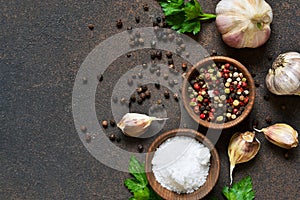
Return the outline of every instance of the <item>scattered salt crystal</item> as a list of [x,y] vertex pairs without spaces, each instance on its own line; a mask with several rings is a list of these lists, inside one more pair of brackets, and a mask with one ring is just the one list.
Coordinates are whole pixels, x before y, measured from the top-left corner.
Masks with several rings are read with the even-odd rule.
[[185,136],[177,136],[168,139],[158,147],[156,151],[152,160],[152,168],[154,175],[156,179],[161,185],[169,190],[179,193],[192,193],[205,183],[209,171],[210,161],[210,150],[202,144],[193,138]]

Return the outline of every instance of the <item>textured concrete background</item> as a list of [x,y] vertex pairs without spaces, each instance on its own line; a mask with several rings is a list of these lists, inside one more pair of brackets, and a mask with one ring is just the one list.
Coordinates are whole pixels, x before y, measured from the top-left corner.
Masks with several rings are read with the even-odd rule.
[[[1,128],[0,151],[0,199],[128,199],[131,195],[123,185],[123,181],[130,176],[126,173],[117,171],[107,167],[91,156],[80,140],[74,126],[71,107],[73,86],[76,74],[83,60],[94,47],[112,35],[124,31],[127,26],[138,27],[152,26],[151,16],[161,16],[162,12],[157,2],[153,0],[143,0],[65,1],[0,0],[0,65],[1,97],[0,112]],[[214,22],[203,24],[201,34],[192,37],[211,53],[215,49],[218,54],[233,57],[247,66],[250,72],[257,75],[253,78],[259,82],[254,108],[250,116],[241,124],[235,128],[224,131],[216,146],[221,159],[221,171],[218,183],[207,199],[213,196],[224,199],[221,193],[223,186],[229,184],[227,148],[230,137],[234,132],[250,130],[252,119],[258,119],[260,128],[267,126],[265,119],[269,115],[272,119],[272,123],[285,121],[300,131],[300,106],[299,97],[289,96],[276,96],[269,93],[264,85],[264,78],[275,57],[280,53],[290,51],[299,51],[300,2],[295,0],[269,1],[274,13],[271,39],[263,46],[256,49],[233,49],[225,45],[216,31]],[[262,135],[257,135],[262,144],[260,152],[253,161],[236,166],[234,176],[236,181],[251,174],[257,199],[278,199],[291,200],[298,199],[299,187],[299,147],[288,151],[279,148],[266,141]],[[149,51],[145,50],[140,52],[133,52],[130,58],[125,55],[117,59],[104,74],[103,86],[96,95],[96,107],[99,120],[112,118],[110,111],[104,109],[110,101],[112,85],[125,70],[140,63],[142,59],[149,56]],[[129,151],[136,152],[136,144],[143,143],[146,150],[154,137],[141,141],[122,137],[121,143],[115,144]],[[173,109],[174,117],[162,131],[177,128],[178,120],[175,116],[179,112],[174,103],[165,101],[166,110]],[[218,0],[201,1],[204,11],[213,13]],[[121,18],[125,26],[121,29],[116,29],[115,22]],[[120,131],[115,128],[108,128],[107,134],[113,132],[121,137]],[[143,112],[144,107],[134,106],[132,110]],[[147,3],[150,11],[145,12],[142,7]],[[93,32],[87,27],[90,23],[95,25]],[[140,16],[140,23],[135,22],[135,16]],[[199,131],[206,133],[205,129],[199,127]],[[104,79],[109,75],[111,82]]]

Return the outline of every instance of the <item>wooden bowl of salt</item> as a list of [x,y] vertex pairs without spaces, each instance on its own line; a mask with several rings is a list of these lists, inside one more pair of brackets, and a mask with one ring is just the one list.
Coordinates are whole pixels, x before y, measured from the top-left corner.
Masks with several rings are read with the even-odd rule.
[[148,181],[155,192],[164,199],[173,200],[196,200],[204,198],[214,187],[218,179],[220,171],[220,161],[219,156],[214,146],[209,139],[202,134],[192,129],[175,129],[162,134],[150,145],[146,158],[145,169]]

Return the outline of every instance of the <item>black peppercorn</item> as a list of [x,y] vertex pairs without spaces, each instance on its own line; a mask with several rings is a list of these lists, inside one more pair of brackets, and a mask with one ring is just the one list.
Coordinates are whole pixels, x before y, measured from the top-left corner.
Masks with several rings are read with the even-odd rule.
[[146,98],[150,98],[151,97],[151,93],[148,89],[147,91],[145,91]]
[[176,101],[180,100],[179,99],[179,96],[176,92],[173,96],[173,97],[175,100]]
[[100,73],[97,77],[98,81],[101,81],[99,82],[103,81],[103,75],[101,74]]
[[156,52],[156,58],[160,60],[162,59],[162,52],[163,51],[159,50],[157,51]]
[[116,24],[117,28],[121,29],[123,25],[122,20],[120,19],[116,21]]
[[94,30],[94,25],[92,24],[88,24],[88,27],[91,31]]
[[138,144],[138,146],[137,147],[139,152],[143,152],[144,148],[142,144]]
[[144,11],[148,11],[149,9],[149,8],[148,4],[144,4],[143,7]]
[[174,63],[173,59],[169,58],[171,59],[168,59],[168,65],[174,64]]
[[169,99],[170,95],[168,91],[166,89],[164,92],[164,97],[167,99]]
[[81,127],[80,125],[80,130],[85,133],[87,131],[87,127],[83,125]]
[[115,120],[111,119],[110,122],[110,124],[113,128],[116,124]]
[[155,83],[155,87],[158,89],[160,89],[160,83],[158,82],[159,83]]
[[140,18],[141,17],[137,16],[135,18],[136,23],[139,23],[140,22]]
[[136,97],[135,94],[132,94],[130,98],[131,103],[132,102],[135,102],[136,101]]
[[111,134],[110,133],[109,138],[111,141],[115,141],[116,137],[116,135],[115,134]]
[[166,53],[166,57],[168,58],[172,58],[172,54],[173,56],[172,52],[168,51]]
[[161,17],[156,17],[156,21],[157,23],[161,23],[162,20]]
[[156,53],[155,52],[151,52],[150,55],[150,56],[153,61],[156,57]]

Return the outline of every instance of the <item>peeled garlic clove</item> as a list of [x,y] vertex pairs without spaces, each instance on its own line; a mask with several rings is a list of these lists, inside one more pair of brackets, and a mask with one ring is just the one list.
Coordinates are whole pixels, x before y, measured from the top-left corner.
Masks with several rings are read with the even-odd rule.
[[168,118],[161,118],[151,117],[144,114],[134,113],[126,113],[121,120],[117,125],[122,131],[125,135],[133,137],[137,137],[141,135],[146,132],[146,131],[149,127],[150,126],[152,121],[157,120],[165,120]]
[[222,38],[225,43],[230,46],[236,48],[246,48],[244,47],[254,48],[258,47],[264,44],[269,38],[271,33],[270,24],[273,18],[273,14],[270,5],[263,0],[257,0],[253,1],[247,0],[221,0],[216,7],[216,24],[218,31],[222,34]]
[[297,131],[290,126],[286,124],[282,123],[279,123],[275,124],[266,128],[264,128],[260,130],[255,129],[256,131],[264,133],[267,140],[268,140],[272,143],[278,146],[286,149],[290,149],[294,147],[297,147],[298,143],[298,135]]
[[260,148],[260,144],[259,140],[255,137],[255,133],[251,132],[247,132],[243,133],[236,133],[231,137],[230,142],[228,148],[228,154],[230,162],[230,183],[231,185],[233,180],[232,176],[233,170],[236,164],[247,162],[253,158],[258,152]]
[[281,54],[275,59],[275,60],[272,65],[272,67],[269,71],[266,77],[266,84],[268,89],[273,93],[279,95],[300,95],[300,54],[297,52],[289,52]]

